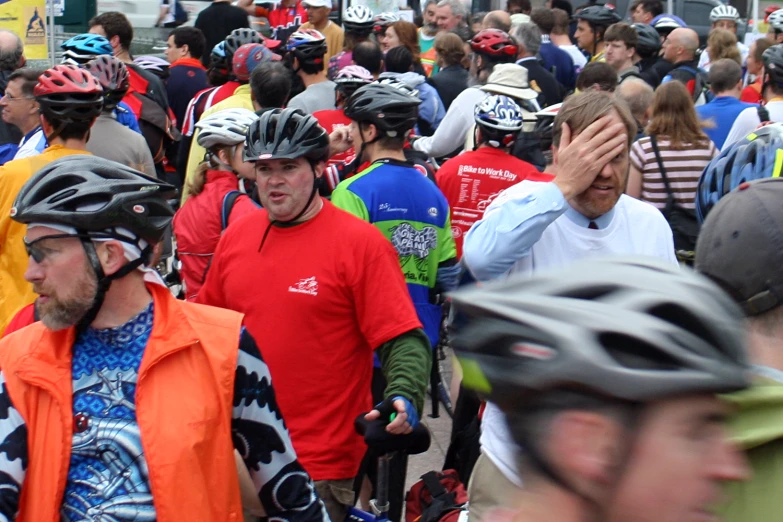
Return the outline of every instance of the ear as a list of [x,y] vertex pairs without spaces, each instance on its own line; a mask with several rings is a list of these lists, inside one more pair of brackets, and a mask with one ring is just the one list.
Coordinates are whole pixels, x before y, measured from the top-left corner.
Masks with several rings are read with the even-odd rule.
[[323,175],[325,168],[326,163],[323,161],[319,161],[313,165],[313,170],[315,174],[316,178],[321,178]]
[[125,256],[124,249],[121,242],[117,240],[112,240],[98,243],[97,253],[105,274],[108,275],[114,274],[128,262]]
[[550,433],[550,455],[567,476],[572,476],[579,482],[603,484],[610,484],[615,475],[614,471],[623,457],[623,430],[617,421],[606,415],[594,412],[573,410],[562,413],[554,419]]
[[120,41],[119,36],[116,35],[109,39],[109,40],[111,44],[114,49],[118,49],[120,46]]
[[181,48],[183,53],[185,54],[189,54],[190,53],[189,46],[188,44],[184,44]]

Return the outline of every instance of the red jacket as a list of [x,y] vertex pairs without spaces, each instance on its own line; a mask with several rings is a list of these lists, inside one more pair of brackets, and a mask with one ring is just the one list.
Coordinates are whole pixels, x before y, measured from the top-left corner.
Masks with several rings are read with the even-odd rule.
[[[154,301],[154,325],[141,362],[136,391],[137,420],[141,435],[157,519],[161,522],[197,521],[206,522],[237,522],[242,516],[239,485],[231,435],[231,421],[235,375],[242,316],[235,312],[178,301],[161,285],[147,284]],[[30,461],[22,490],[18,522],[59,522],[71,455],[74,425],[71,354],[76,334],[74,327],[53,332],[39,322],[0,340],[0,363],[13,404],[26,422]]]
[[[182,264],[181,274],[185,283],[187,300],[194,300],[205,280],[214,253],[223,230],[222,215],[224,198],[229,192],[238,190],[238,178],[234,173],[227,171],[208,170],[207,181],[201,193],[195,196],[191,196],[177,212],[173,220],[173,230],[176,237],[178,253]],[[241,195],[235,202],[228,220],[228,224],[259,208],[247,195]]]

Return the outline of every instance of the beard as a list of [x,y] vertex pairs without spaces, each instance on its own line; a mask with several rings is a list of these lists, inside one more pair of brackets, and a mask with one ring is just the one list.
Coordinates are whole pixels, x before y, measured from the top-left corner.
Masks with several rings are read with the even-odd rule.
[[437,23],[433,21],[434,22],[429,22],[425,24],[424,25],[425,32],[429,34],[433,34],[437,32],[438,31],[438,27]]
[[43,303],[37,301],[35,306],[39,314],[40,319],[47,328],[54,331],[65,329],[78,323],[92,307],[97,293],[97,277],[89,266],[85,266],[84,271],[71,280],[73,291],[66,295],[59,295],[55,292],[39,286],[34,286],[34,292],[48,296],[48,300]]

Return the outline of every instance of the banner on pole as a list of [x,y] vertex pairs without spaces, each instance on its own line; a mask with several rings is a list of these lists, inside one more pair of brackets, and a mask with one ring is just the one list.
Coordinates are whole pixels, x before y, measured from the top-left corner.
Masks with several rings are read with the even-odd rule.
[[46,0],[0,0],[0,27],[14,32],[23,40],[25,58],[32,60],[48,58],[46,15]]

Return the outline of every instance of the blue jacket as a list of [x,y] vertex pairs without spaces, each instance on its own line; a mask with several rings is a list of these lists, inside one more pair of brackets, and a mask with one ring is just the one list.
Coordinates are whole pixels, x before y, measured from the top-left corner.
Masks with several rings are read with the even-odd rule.
[[576,77],[574,63],[570,55],[565,51],[554,45],[542,36],[542,41],[539,51],[544,67],[550,72],[554,71],[555,78],[565,89],[570,91],[575,88]]
[[738,115],[744,110],[751,107],[756,107],[755,104],[743,102],[731,96],[720,96],[705,104],[695,107],[700,121],[712,120],[716,125],[712,128],[703,127],[703,130],[714,143],[720,151]]
[[[427,123],[431,127],[432,133],[436,130],[446,113],[444,105],[439,96],[436,89],[425,81],[425,77],[419,74],[413,72],[401,73],[394,73],[386,72],[381,74],[380,78],[389,77],[396,78],[403,82],[410,87],[419,90],[419,98],[423,101],[419,107],[419,119]],[[432,135],[425,131],[425,135]]]
[[117,122],[140,134],[142,134],[136,117],[128,105],[120,101],[114,111]]

